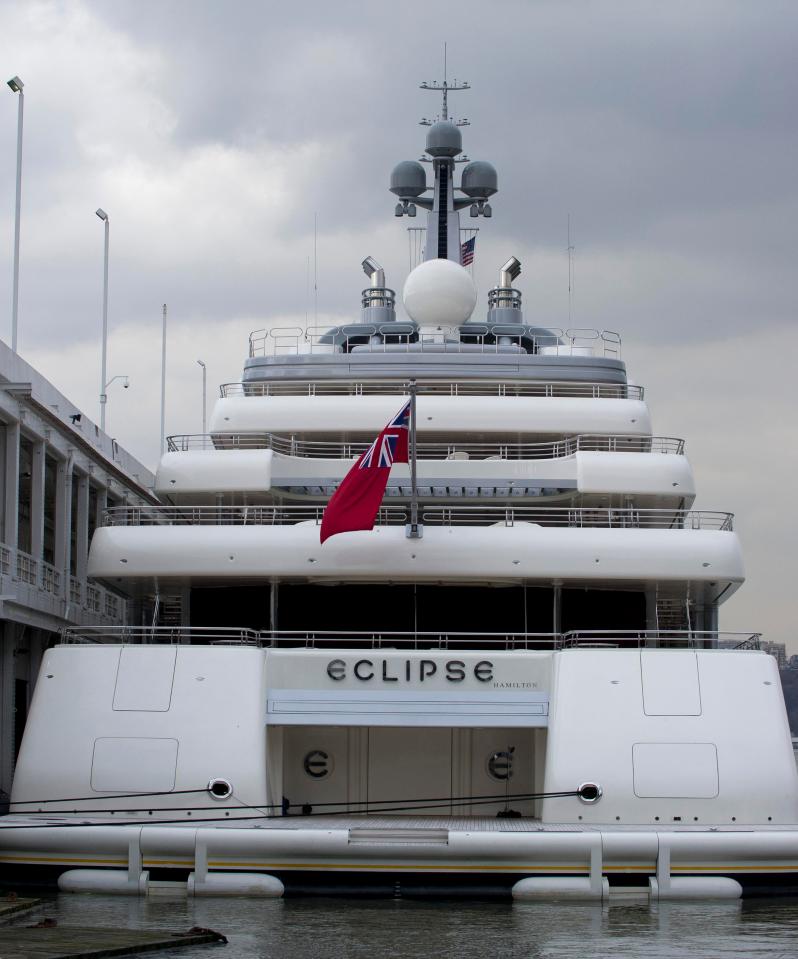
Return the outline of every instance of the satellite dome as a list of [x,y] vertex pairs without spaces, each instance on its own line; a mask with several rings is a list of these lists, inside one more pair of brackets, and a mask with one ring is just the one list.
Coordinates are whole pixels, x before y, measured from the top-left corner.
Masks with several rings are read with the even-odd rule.
[[433,259],[421,263],[408,276],[403,288],[403,303],[408,314],[418,325],[435,326],[444,325],[457,326],[465,322],[471,316],[477,301],[476,289],[470,275],[462,266],[449,259]]
[[429,128],[426,139],[426,152],[432,157],[454,157],[462,152],[462,136],[459,128],[449,121],[438,121]]
[[393,169],[390,179],[390,191],[401,197],[419,197],[426,189],[426,171],[418,161],[402,161]]
[[474,161],[467,164],[462,170],[461,189],[467,196],[474,198],[488,198],[497,192],[498,188],[497,172],[490,163],[483,161]]

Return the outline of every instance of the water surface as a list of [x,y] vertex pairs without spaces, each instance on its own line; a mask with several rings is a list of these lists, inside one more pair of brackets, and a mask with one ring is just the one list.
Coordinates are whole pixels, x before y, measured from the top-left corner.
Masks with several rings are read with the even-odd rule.
[[229,937],[228,946],[207,945],[156,953],[163,959],[200,959],[218,955],[219,959],[373,959],[377,957],[464,959],[503,957],[510,959],[592,959],[688,957],[745,957],[751,959],[798,956],[798,900],[762,899],[728,903],[620,903],[602,907],[590,904],[540,903],[521,904],[444,901],[313,899],[276,900],[139,898],[60,895],[47,900],[43,911],[63,925],[107,925],[183,931],[195,925],[213,928]]

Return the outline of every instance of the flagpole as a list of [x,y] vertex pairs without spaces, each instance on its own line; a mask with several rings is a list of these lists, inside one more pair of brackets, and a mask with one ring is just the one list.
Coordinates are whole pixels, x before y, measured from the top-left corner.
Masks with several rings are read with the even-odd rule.
[[416,400],[417,390],[416,381],[413,377],[409,382],[410,406],[410,418],[409,451],[411,487],[410,522],[406,529],[407,538],[422,538],[422,529],[418,519],[418,502],[416,457]]

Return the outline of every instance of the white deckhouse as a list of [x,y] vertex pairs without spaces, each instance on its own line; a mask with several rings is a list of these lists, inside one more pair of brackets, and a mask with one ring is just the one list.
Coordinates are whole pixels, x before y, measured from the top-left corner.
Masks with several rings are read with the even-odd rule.
[[[71,630],[45,658],[17,768],[10,818],[2,822],[0,865],[58,879],[61,888],[144,893],[166,883],[192,894],[259,894],[375,887],[389,894],[498,891],[518,897],[604,898],[632,888],[653,898],[732,897],[765,886],[795,887],[798,873],[798,783],[778,675],[755,635],[719,634],[717,608],[744,581],[740,546],[728,513],[693,511],[694,482],[682,439],[655,435],[642,387],[629,384],[617,333],[552,329],[525,320],[515,257],[501,267],[484,317],[475,316],[476,293],[461,258],[460,210],[489,217],[498,179],[491,164],[468,161],[458,174],[462,132],[447,116],[451,85],[444,82],[442,118],[428,127],[425,149],[432,176],[416,161],[401,162],[391,176],[397,216],[428,212],[423,259],[406,280],[401,320],[381,267],[369,257],[360,320],[336,329],[272,329],[252,334],[242,382],[224,385],[206,436],[172,436],[156,476],[160,504],[110,507],[91,544],[88,572],[127,593],[144,612],[137,628]],[[417,390],[417,498],[412,502],[409,467],[395,465],[376,527],[318,542],[321,511],[357,456],[404,403],[412,380]]]

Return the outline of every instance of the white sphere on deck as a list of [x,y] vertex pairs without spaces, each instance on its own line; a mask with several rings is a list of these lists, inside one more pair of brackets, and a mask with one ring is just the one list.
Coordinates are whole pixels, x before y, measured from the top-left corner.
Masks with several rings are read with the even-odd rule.
[[434,259],[423,262],[409,274],[403,288],[403,302],[409,317],[421,326],[457,326],[469,319],[475,307],[477,295],[475,286],[468,272],[460,265],[448,259]]

